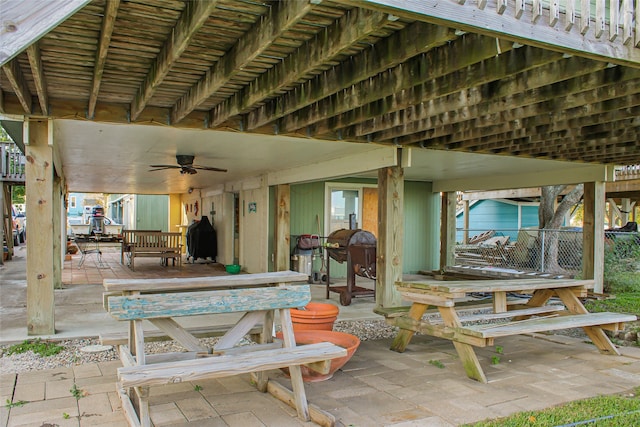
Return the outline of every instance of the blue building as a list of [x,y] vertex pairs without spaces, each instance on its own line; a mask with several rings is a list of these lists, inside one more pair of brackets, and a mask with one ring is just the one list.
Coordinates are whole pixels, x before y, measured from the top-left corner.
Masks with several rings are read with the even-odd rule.
[[[515,201],[504,199],[488,199],[469,202],[469,237],[491,230],[495,230],[497,236],[509,236],[511,241],[516,241],[519,229],[527,227],[537,227],[539,223],[538,216],[539,202],[527,202]],[[464,238],[464,227],[465,221],[463,208],[456,213],[456,226],[457,230],[456,237],[456,242],[463,242]]]

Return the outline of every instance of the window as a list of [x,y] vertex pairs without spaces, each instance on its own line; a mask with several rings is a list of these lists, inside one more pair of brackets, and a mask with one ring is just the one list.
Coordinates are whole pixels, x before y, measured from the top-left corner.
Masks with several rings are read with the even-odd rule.
[[75,196],[71,196],[69,202],[69,208],[71,209],[75,209],[76,207],[76,198]]
[[327,213],[325,211],[325,236],[339,229],[355,229],[360,228],[377,234],[377,192],[376,185],[356,184],[327,183],[325,188]]

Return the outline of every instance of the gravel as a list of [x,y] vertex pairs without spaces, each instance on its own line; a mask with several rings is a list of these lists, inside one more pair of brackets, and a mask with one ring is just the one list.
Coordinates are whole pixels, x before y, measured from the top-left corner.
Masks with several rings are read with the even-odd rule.
[[[100,343],[97,339],[90,339],[63,340],[55,343],[63,346],[64,350],[54,356],[42,357],[30,351],[19,354],[8,354],[9,345],[0,345],[0,374],[8,374],[64,367],[70,367],[81,364],[113,361],[119,359],[115,347],[107,350],[92,352]],[[362,341],[394,338],[398,328],[387,325],[385,321],[380,320],[341,321],[335,323],[333,330],[352,334],[358,336]],[[182,347],[172,341],[160,341],[145,343],[145,352],[150,353],[157,353],[173,351],[183,351]],[[554,333],[581,338],[586,338],[581,328],[556,331]],[[216,338],[207,338],[200,341],[206,346],[211,346],[216,343]],[[632,345],[632,341],[628,343],[620,341],[619,345]],[[477,314],[487,310],[478,310],[468,314]],[[426,318],[436,317],[437,314],[424,316]]]

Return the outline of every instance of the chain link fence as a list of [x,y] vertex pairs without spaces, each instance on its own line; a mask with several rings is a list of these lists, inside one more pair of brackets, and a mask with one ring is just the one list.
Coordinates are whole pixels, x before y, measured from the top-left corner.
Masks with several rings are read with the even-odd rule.
[[[480,230],[468,230],[458,229],[457,238],[458,242],[464,242],[466,237],[467,243],[458,243],[455,247],[455,266],[480,266],[528,272],[574,274],[580,274],[582,270],[583,248],[583,234],[580,228],[570,228],[558,230],[543,230],[528,228],[524,229]],[[640,255],[640,232],[605,231],[605,259],[632,257]]]

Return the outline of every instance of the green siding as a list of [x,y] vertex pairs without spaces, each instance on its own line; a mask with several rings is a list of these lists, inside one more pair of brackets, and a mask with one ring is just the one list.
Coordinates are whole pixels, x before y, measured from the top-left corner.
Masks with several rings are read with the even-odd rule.
[[160,230],[164,232],[169,231],[168,217],[169,197],[166,195],[138,195],[136,198],[136,229],[151,230]]
[[[439,267],[439,230],[440,200],[439,193],[432,193],[432,184],[428,182],[405,181],[404,190],[404,230],[403,253],[403,273],[414,274],[421,270],[431,271]],[[434,232],[429,233],[430,229]]]
[[[303,234],[318,234],[322,235],[324,232],[324,198],[325,182],[316,182],[312,183],[291,185],[290,194],[290,201],[291,205],[290,214],[290,230],[291,236],[290,253],[292,254],[295,248],[297,236]],[[334,277],[343,277],[347,267],[338,267],[340,264],[335,263],[336,269],[331,271],[340,275]],[[314,259],[313,271],[320,271],[322,263],[320,258]],[[318,220],[320,225],[318,231]]]
[[[432,270],[438,268],[439,246],[439,219],[440,201],[438,193],[433,193],[431,183],[421,182],[405,182],[405,226],[403,252],[404,262],[403,269],[404,273],[415,273],[421,270]],[[317,217],[320,223],[320,233],[324,232],[324,222],[325,182],[312,183],[291,185],[291,213],[290,217],[291,225],[291,254],[295,247],[295,236],[302,234],[318,234]],[[337,278],[344,278],[346,274],[346,263],[340,264],[331,260],[331,276]],[[330,182],[341,182],[359,184],[367,184],[376,183],[373,179],[343,179]],[[314,271],[320,270],[321,263],[318,258],[314,264]],[[431,234],[428,230],[434,230]]]

